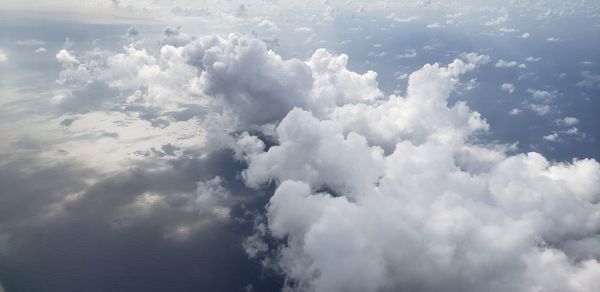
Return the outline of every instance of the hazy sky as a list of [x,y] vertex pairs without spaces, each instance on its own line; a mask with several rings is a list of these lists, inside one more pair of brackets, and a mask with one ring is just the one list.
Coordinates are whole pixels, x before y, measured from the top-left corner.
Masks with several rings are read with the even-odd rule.
[[600,291],[600,5],[599,1],[264,1],[106,0],[39,1],[5,0],[0,10],[0,291],[591,291]]

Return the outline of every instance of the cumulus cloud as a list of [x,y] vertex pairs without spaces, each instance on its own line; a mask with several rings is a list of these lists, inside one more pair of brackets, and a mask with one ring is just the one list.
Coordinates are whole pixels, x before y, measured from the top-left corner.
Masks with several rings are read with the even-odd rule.
[[2,63],[6,62],[8,58],[6,54],[7,53],[4,53],[0,48],[0,63]]
[[278,26],[272,21],[267,19],[259,19],[258,22],[257,27],[267,30],[272,31],[278,31],[280,30]]
[[506,91],[512,94],[515,90],[515,88],[514,84],[507,83],[503,83],[505,84],[502,84],[500,88],[502,89],[500,90]]
[[[363,167],[371,178],[360,182],[354,181],[356,172],[345,166],[345,154],[336,155],[339,169],[331,165],[332,160],[319,165],[309,162],[303,167],[281,169],[281,173],[270,173],[282,180],[268,206],[267,216],[271,233],[285,242],[277,256],[278,264],[298,290],[333,291],[350,291],[411,290],[417,287],[423,291],[507,291],[529,291],[533,288],[554,287],[554,282],[547,282],[554,276],[572,280],[581,275],[598,275],[600,265],[593,257],[574,263],[565,252],[556,246],[584,237],[593,237],[600,227],[597,216],[599,195],[597,187],[600,182],[600,166],[593,160],[575,161],[571,164],[552,164],[536,152],[507,157],[504,153],[471,145],[461,145],[459,150],[445,144],[428,143],[418,146],[408,141],[399,142],[394,152],[382,159],[381,152],[371,147],[370,163],[363,160],[369,157],[365,143],[353,144],[339,140],[341,153],[355,149],[358,159],[356,168]],[[599,283],[592,277],[586,277],[585,281],[563,285],[563,291],[593,291]],[[329,182],[335,193],[318,192],[320,186],[335,170],[344,172]],[[278,169],[298,158],[295,154],[272,166]],[[325,150],[302,155],[321,160]],[[546,276],[548,258],[557,272]],[[311,119],[308,113],[293,111],[290,115],[294,118],[299,114]],[[297,171],[313,171],[313,176],[298,175]],[[296,143],[309,143],[300,134]],[[328,142],[316,141],[319,148]],[[578,178],[584,178],[584,185],[579,185]],[[290,127],[285,119],[282,127]],[[281,147],[289,147],[284,140]]]
[[514,61],[506,61],[502,59],[499,59],[496,64],[495,66],[499,68],[508,68],[515,67],[522,68],[526,68],[528,67],[524,64],[519,64],[518,62]]
[[402,54],[398,54],[395,56],[397,59],[408,58],[413,58],[417,56],[416,50],[412,49],[408,49],[410,50],[407,50],[403,53]]
[[505,23],[508,19],[509,18],[505,15],[503,15],[485,22],[484,25],[489,26],[494,26],[499,25]]
[[545,115],[549,113],[551,109],[549,105],[545,104],[527,104],[528,108],[534,112],[539,115]]
[[[275,252],[270,262],[286,275],[288,288],[293,290],[326,291],[526,291],[559,287],[563,291],[594,291],[600,283],[595,276],[600,275],[600,263],[594,258],[563,247],[595,236],[600,230],[599,209],[600,163],[587,159],[564,163],[553,163],[537,153],[509,155],[506,148],[474,144],[469,138],[488,127],[484,120],[463,103],[448,106],[447,99],[457,83],[457,77],[478,66],[458,59],[447,66],[427,65],[410,75],[406,97],[393,96],[370,105],[361,103],[341,105],[330,114],[319,117],[300,107],[289,112],[276,129],[277,145],[248,156],[249,167],[244,171],[245,182],[254,188],[274,180],[279,185],[267,207],[267,232],[282,243],[271,247]],[[267,249],[264,245],[253,245],[252,254],[256,256]]]
[[585,71],[582,73],[583,79],[575,84],[578,86],[586,87],[591,88],[600,88],[600,75],[596,74],[593,74],[588,71]]
[[[377,74],[371,70],[361,75],[347,69],[348,55],[335,55],[324,49],[316,50],[308,60],[292,59],[285,60],[267,47],[266,43],[256,38],[232,33],[226,38],[210,36],[191,41],[179,46],[164,44],[157,55],[149,53],[146,49],[133,46],[125,47],[122,53],[104,55],[100,53],[79,57],[64,49],[55,56],[63,67],[58,80],[59,84],[75,84],[79,86],[99,82],[119,91],[120,99],[128,103],[162,107],[172,102],[202,102],[216,112],[220,111],[231,119],[236,127],[247,128],[280,121],[294,106],[312,110],[315,114],[323,115],[344,104],[361,102],[370,103],[383,96],[378,87]],[[167,38],[179,35],[179,30],[167,29]]]
[[434,22],[436,23],[432,23],[425,26],[428,28],[441,28],[445,27],[444,25],[439,23],[440,22]]
[[[490,62],[490,56],[464,52],[449,64],[426,64],[409,75],[405,95],[383,96],[374,71],[358,73],[348,69],[348,56],[318,49],[307,59],[285,59],[268,48],[264,42],[254,37],[232,34],[227,37],[209,36],[178,43],[167,43],[155,54],[136,46],[125,47],[122,52],[96,58],[61,50],[56,57],[63,67],[60,79],[65,86],[71,83],[87,86],[79,76],[103,83],[119,92],[118,97],[126,103],[165,106],[160,100],[197,101],[208,107],[211,113],[199,118],[210,134],[208,141],[231,149],[235,158],[246,165],[241,175],[246,185],[255,189],[275,190],[266,207],[264,221],[244,244],[249,254],[285,275],[285,289],[305,291],[541,291],[557,288],[562,291],[594,291],[600,286],[600,264],[597,259],[575,246],[586,245],[588,250],[599,250],[597,235],[600,231],[600,163],[590,159],[579,159],[563,163],[551,162],[539,153],[515,154],[508,145],[482,144],[476,142],[490,127],[484,118],[463,101],[449,102],[450,94],[461,84],[459,79]],[[192,208],[227,218],[233,193],[224,187],[226,180],[214,175],[198,182],[195,194],[185,200]],[[539,114],[551,111],[548,103],[557,93],[541,90],[530,90],[533,99],[541,103],[528,105]],[[160,209],[164,200],[148,192],[130,202],[140,212],[147,206]],[[194,226],[188,224],[175,227],[167,236],[185,235]],[[170,31],[166,38],[179,35],[179,31]]]
[[522,111],[522,110],[517,108],[513,108],[510,112],[509,110],[509,115],[514,115],[512,116],[520,114]]
[[550,102],[551,101],[556,97],[558,93],[556,91],[552,91],[532,89],[528,89],[527,92],[531,94],[531,95],[534,99],[539,100],[546,102]]
[[575,117],[564,117],[566,118],[556,120],[557,125],[573,126],[579,123],[579,119],[578,119]]
[[559,137],[557,133],[553,133],[548,135],[543,136],[543,139],[549,141],[558,141]]
[[284,60],[266,47],[265,43],[257,39],[239,35],[233,34],[226,39],[218,37],[209,37],[203,38],[186,46],[183,51],[188,63],[193,65],[201,71],[201,80],[203,91],[210,95],[222,98],[223,102],[231,109],[242,125],[253,124],[261,124],[280,120],[294,105],[304,105],[305,100],[304,96],[310,89],[313,80],[310,69],[306,63],[296,59]]

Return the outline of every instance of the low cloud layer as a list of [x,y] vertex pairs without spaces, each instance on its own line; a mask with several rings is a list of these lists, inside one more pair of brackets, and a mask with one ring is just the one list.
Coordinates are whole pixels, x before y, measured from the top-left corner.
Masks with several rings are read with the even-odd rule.
[[[91,75],[122,92],[133,91],[136,98],[126,97],[122,102],[161,107],[163,96],[184,84],[197,86],[197,92],[190,90],[190,99],[205,99],[204,103],[221,111],[224,123],[212,129],[224,139],[221,147],[231,148],[248,166],[242,173],[245,184],[257,189],[275,182],[277,187],[266,208],[266,228],[251,238],[249,254],[266,260],[267,266],[286,275],[286,289],[324,291],[539,291],[550,289],[565,291],[594,291],[600,288],[600,272],[598,236],[600,229],[600,165],[595,160],[583,159],[565,163],[550,162],[539,153],[515,154],[509,145],[480,145],[475,138],[489,129],[485,119],[469,108],[465,102],[447,103],[461,75],[488,64],[490,57],[471,53],[462,55],[447,66],[428,64],[409,75],[406,96],[382,96],[373,72],[359,74],[346,69],[347,57],[318,49],[308,60],[284,59],[269,49],[263,42],[251,37],[231,35],[227,38],[204,37],[180,47],[163,46],[159,56],[151,56],[143,49],[127,48],[125,53],[108,57],[106,64]],[[207,191],[195,201],[216,204],[226,199],[227,193],[216,178],[198,185]],[[56,57],[64,64],[63,78],[71,70],[81,70],[80,60],[62,50]],[[533,97],[547,99],[547,91],[532,91]],[[254,129],[264,137],[237,133]],[[276,144],[267,148],[267,136],[272,136]],[[276,123],[274,133],[263,126]],[[271,235],[276,241],[265,243]]]
[[[453,87],[453,80],[467,69],[476,67],[457,60],[447,67],[428,65],[410,75],[407,97],[390,97],[376,107],[358,104],[340,106],[330,117],[319,119],[303,109],[292,110],[276,128],[278,144],[267,151],[250,156],[248,169],[244,172],[246,181],[253,187],[274,179],[279,185],[267,208],[266,218],[270,234],[281,240],[281,245],[274,245],[273,263],[288,277],[288,289],[297,290],[336,291],[540,291],[556,289],[560,291],[594,291],[600,288],[600,272],[598,234],[600,230],[600,165],[594,159],[575,160],[571,163],[551,163],[538,153],[512,154],[500,145],[479,145],[468,140],[476,130],[486,130],[488,125],[462,102],[450,107],[446,101]],[[387,156],[383,150],[391,146],[393,150]],[[352,112],[344,112],[349,108],[359,109]]]
[[[194,36],[176,28],[166,28],[157,42],[144,41],[143,29],[132,26],[120,38],[129,44],[112,50],[96,44],[85,50],[27,38],[16,43],[20,46],[39,47],[57,63],[56,88],[48,98],[53,117],[41,116],[28,126],[43,134],[24,136],[17,130],[7,131],[7,161],[0,163],[0,261],[0,276],[11,279],[2,285],[23,290],[41,290],[44,286],[85,290],[93,275],[105,273],[109,279],[99,290],[116,289],[123,272],[139,272],[169,280],[130,279],[118,288],[196,290],[200,287],[216,290],[353,291],[599,291],[600,285],[600,162],[583,157],[560,163],[537,152],[519,153],[518,146],[484,139],[494,128],[484,115],[470,107],[458,92],[469,82],[478,84],[481,70],[517,73],[535,65],[489,57],[492,51],[450,52],[450,61],[420,65],[415,70],[401,69],[407,86],[388,96],[378,81],[384,74],[351,66],[351,56],[321,47],[305,57],[283,57],[272,43],[254,35],[239,34]],[[493,86],[512,97],[524,92],[528,99],[519,106],[541,115],[549,115],[562,94],[547,87],[526,87],[516,78]],[[565,114],[551,122],[559,131],[542,134],[545,141],[558,142],[569,137],[585,137],[579,119]],[[284,30],[284,22],[256,18],[257,28],[272,32]],[[424,52],[404,48],[395,58],[412,62]],[[65,266],[47,278],[34,263]],[[494,28],[510,20],[502,15],[484,21],[484,26]],[[594,74],[585,72],[580,87],[595,88]],[[174,266],[184,265],[184,281],[178,284]],[[82,275],[76,274],[80,261],[93,262]],[[428,27],[443,30],[454,22],[434,23]],[[240,18],[250,9],[242,4],[234,13]],[[12,63],[12,57],[0,52],[0,63]],[[31,272],[35,275],[16,280],[11,275]],[[181,15],[211,12],[179,9]],[[408,23],[418,19],[395,17],[395,22]],[[333,21],[336,10],[328,9],[326,21]],[[296,27],[296,32],[311,33],[317,29]],[[147,262],[128,267],[138,257]],[[47,248],[36,248],[39,241],[47,242]]]

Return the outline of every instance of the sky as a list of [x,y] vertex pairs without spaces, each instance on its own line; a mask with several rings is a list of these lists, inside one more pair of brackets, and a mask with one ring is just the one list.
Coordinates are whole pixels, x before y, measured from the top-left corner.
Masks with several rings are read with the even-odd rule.
[[600,291],[600,1],[478,1],[334,1],[44,0],[38,1],[4,0],[0,12],[0,291],[514,291],[519,292]]

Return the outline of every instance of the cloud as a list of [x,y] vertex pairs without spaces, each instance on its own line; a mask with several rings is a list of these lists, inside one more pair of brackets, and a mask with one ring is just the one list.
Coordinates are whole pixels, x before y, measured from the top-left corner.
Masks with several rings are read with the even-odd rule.
[[430,28],[441,28],[445,27],[444,25],[439,23],[440,22],[436,22],[434,23],[429,24],[425,27]]
[[508,19],[509,18],[505,15],[485,22],[484,25],[487,26],[494,26],[499,25],[505,23]]
[[499,29],[502,32],[515,32],[519,31],[518,29],[510,28],[503,27]]
[[0,50],[0,64],[6,62],[8,59],[6,52],[5,54],[4,52],[1,48]]
[[33,52],[38,53],[42,53],[47,51],[44,47],[40,47],[38,48]]
[[579,119],[578,119],[574,117],[564,117],[566,118],[556,120],[557,125],[573,126],[579,123]]
[[565,130],[556,131],[550,134],[542,137],[545,140],[555,142],[562,142],[567,139],[571,139],[574,138],[578,140],[581,140],[587,137],[586,133],[581,132],[578,128],[573,126],[579,122],[576,118],[569,117],[557,120],[557,125],[567,126],[571,127]]
[[509,92],[511,94],[515,91],[515,87],[514,84],[506,83],[505,83],[500,86],[501,90]]
[[56,54],[56,58],[61,64],[70,65],[74,64],[78,64],[79,62],[76,58],[71,55],[67,50],[63,49]]
[[411,16],[409,17],[403,17],[405,18],[397,17],[392,17],[392,20],[396,22],[405,23],[413,22],[414,21],[419,19],[419,17],[415,16]]
[[[594,259],[573,263],[563,251],[553,246],[583,237],[593,236],[599,229],[595,218],[599,169],[598,162],[586,160],[577,161],[572,165],[551,165],[537,153],[503,158],[491,162],[491,167],[478,175],[456,165],[459,161],[452,158],[454,152],[441,145],[414,145],[404,141],[398,144],[395,152],[384,159],[385,171],[377,183],[370,184],[370,192],[357,194],[349,192],[340,196],[316,191],[313,182],[284,180],[271,199],[268,208],[269,230],[276,237],[286,241],[278,255],[280,267],[298,288],[319,291],[359,291],[400,290],[418,286],[424,291],[506,291],[528,291],[533,287],[555,287],[547,281],[554,276],[572,280],[580,274],[598,274],[600,264]],[[563,291],[592,291],[598,284],[597,279],[589,278],[578,285],[563,285]],[[563,260],[553,262],[557,275],[544,276],[548,266],[542,264],[549,253]],[[576,181],[563,180],[568,172],[578,173],[569,177],[588,177],[581,188]],[[564,213],[578,214],[578,220],[571,220]],[[587,222],[585,227],[574,222]],[[435,185],[427,184],[432,180],[436,181]]]
[[527,92],[531,94],[531,95],[534,99],[543,101],[547,103],[555,99],[558,94],[556,91],[552,91],[552,92],[544,90],[540,90],[528,89]]
[[541,115],[545,115],[549,113],[551,109],[549,105],[543,104],[528,104],[528,108],[536,113],[536,114]]
[[278,26],[273,22],[267,19],[262,19],[261,21],[260,19],[257,25],[260,28],[271,31],[278,31],[280,30]]
[[203,72],[201,76],[202,89],[207,94],[222,98],[223,102],[231,109],[242,125],[262,124],[279,120],[295,105],[304,105],[305,100],[304,96],[310,89],[313,79],[308,65],[297,59],[285,60],[268,49],[262,41],[244,36],[233,34],[226,39],[218,37],[206,37],[192,43],[185,47],[183,53],[188,62]]
[[514,61],[506,61],[502,59],[499,59],[496,64],[495,66],[499,68],[508,68],[517,67],[522,68],[526,68],[528,67],[524,64],[519,64],[518,62]]
[[521,37],[521,38],[526,39],[530,37],[530,34],[527,32],[526,32],[522,34]]
[[593,74],[588,71],[585,71],[582,73],[583,79],[575,84],[578,86],[586,87],[591,88],[600,88],[600,75],[596,74]]
[[[272,193],[256,233],[243,243],[250,255],[286,277],[284,289],[303,291],[527,291],[559,287],[563,291],[593,291],[599,284],[600,263],[592,255],[573,247],[584,243],[592,250],[600,248],[594,240],[599,232],[600,164],[592,159],[578,159],[565,163],[552,162],[537,153],[515,154],[508,145],[482,144],[477,141],[490,127],[484,118],[462,101],[449,101],[453,91],[461,85],[460,78],[489,63],[489,56],[465,52],[448,64],[426,64],[409,75],[406,94],[385,96],[379,88],[376,71],[357,73],[348,68],[348,56],[318,49],[307,59],[281,57],[256,37],[234,34],[227,36],[186,37],[181,43],[164,43],[157,53],[132,45],[117,53],[77,54],[62,49],[55,58],[62,64],[61,85],[73,89],[90,89],[88,80],[116,91],[113,101],[116,105],[152,107],[160,114],[176,111],[183,102],[197,102],[208,110],[189,113],[202,125],[210,154],[228,148],[236,162],[229,177],[213,172],[205,173],[189,191],[160,190],[160,183],[144,178],[145,186],[126,198],[115,195],[100,200],[99,192],[84,196],[78,207],[100,201],[106,206],[120,206],[105,216],[119,214],[121,222],[135,224],[153,217],[147,214],[162,214],[172,219],[169,225],[160,225],[167,240],[187,239],[204,225],[192,219],[209,215],[228,222],[238,200],[228,184],[240,173],[244,184],[258,192]],[[540,114],[550,113],[550,102],[557,92],[529,89],[535,102],[524,105]],[[180,35],[178,29],[165,34],[165,39]],[[177,161],[172,164],[185,168],[189,161]],[[152,153],[176,153],[156,148]],[[83,214],[90,208],[74,208]]]
[[308,27],[298,27],[294,29],[294,31],[301,32],[312,32],[313,30],[312,28]]
[[394,57],[398,59],[409,58],[415,58],[417,55],[416,50],[412,49],[408,49],[410,50],[406,50],[405,53],[401,54],[398,54]]
[[544,140],[551,141],[558,141],[559,137],[557,133],[554,133],[544,136],[543,137]]
[[28,39],[26,40],[17,40],[17,45],[22,46],[42,46],[46,45],[46,42],[44,41],[33,39]]
[[136,38],[140,36],[141,32],[139,28],[137,26],[133,25],[127,29],[127,30],[124,36],[124,37],[129,38]]
[[[458,59],[445,67],[436,64],[426,65],[410,75],[406,97],[393,96],[370,105],[361,103],[341,105],[330,114],[318,117],[306,110],[297,108],[289,112],[276,129],[277,144],[264,151],[249,155],[244,177],[247,184],[256,188],[274,180],[278,186],[267,207],[267,232],[280,241],[270,248],[276,253],[268,261],[285,274],[291,290],[328,291],[400,291],[417,289],[421,291],[528,291],[558,286],[564,291],[593,291],[600,283],[593,275],[600,273],[600,263],[595,259],[561,247],[568,243],[595,237],[600,230],[597,214],[600,200],[600,163],[589,159],[575,160],[571,163],[553,163],[537,153],[509,155],[504,148],[473,144],[469,138],[488,127],[485,121],[462,102],[449,107],[447,100],[460,75],[479,66]],[[581,279],[577,284],[553,279]],[[252,249],[254,255],[264,253],[267,248]]]
[[515,116],[513,115],[519,115],[522,111],[522,110],[517,108],[513,108],[509,113],[509,115]]

